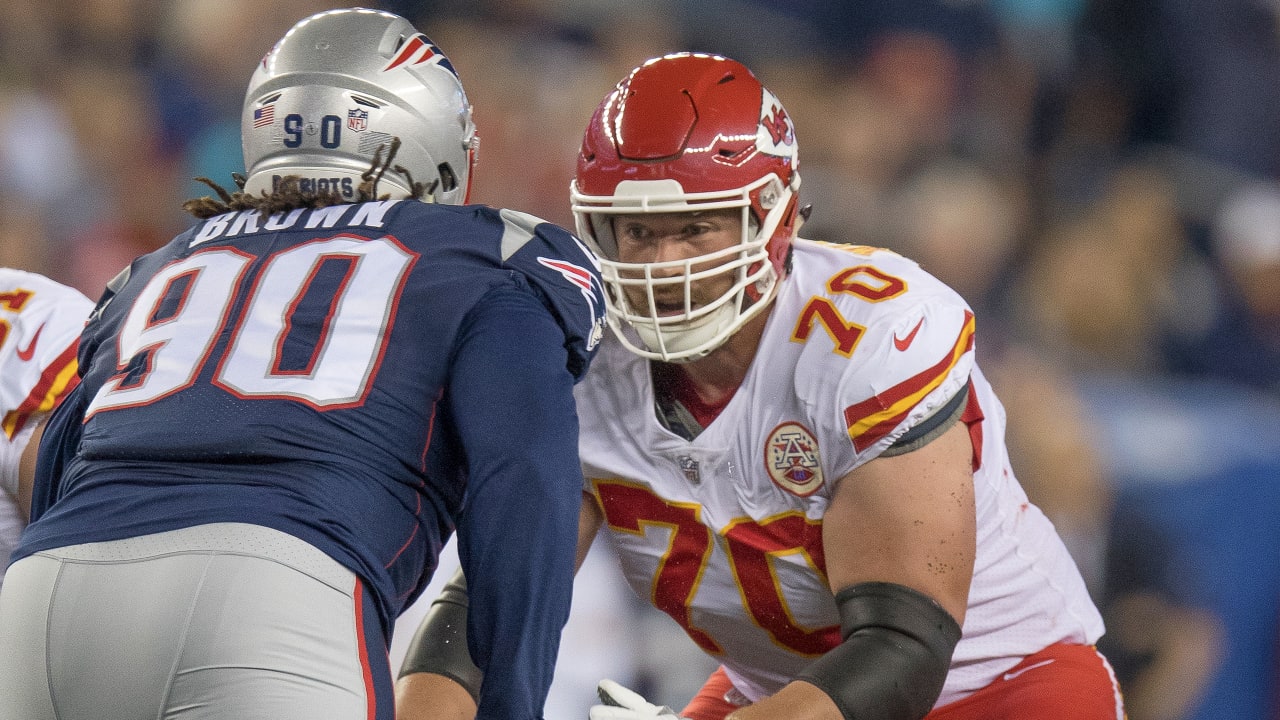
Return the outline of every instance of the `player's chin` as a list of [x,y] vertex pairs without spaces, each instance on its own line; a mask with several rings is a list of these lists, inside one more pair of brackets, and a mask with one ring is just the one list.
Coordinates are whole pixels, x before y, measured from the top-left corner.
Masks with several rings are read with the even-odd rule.
[[686,307],[684,301],[664,303],[662,302],[655,303],[656,315],[657,319],[678,318],[684,318],[696,313],[702,304],[696,302]]
[[682,298],[671,300],[664,300],[660,298],[655,298],[652,307],[652,312],[649,298],[642,296],[636,297],[628,296],[628,302],[635,313],[642,316],[661,319],[679,317],[683,316],[697,308],[696,304],[691,308],[687,308]]

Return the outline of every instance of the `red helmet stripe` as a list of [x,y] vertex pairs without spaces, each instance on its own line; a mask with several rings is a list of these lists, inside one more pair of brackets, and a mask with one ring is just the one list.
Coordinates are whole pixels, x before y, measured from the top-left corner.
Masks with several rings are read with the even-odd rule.
[[427,44],[421,35],[416,35],[403,47],[397,55],[384,69],[384,71],[393,69],[403,64],[407,61],[419,50]]

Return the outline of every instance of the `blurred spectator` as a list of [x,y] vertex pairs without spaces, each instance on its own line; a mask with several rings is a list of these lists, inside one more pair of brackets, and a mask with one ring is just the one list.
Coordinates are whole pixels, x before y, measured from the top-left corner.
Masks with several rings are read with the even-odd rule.
[[0,192],[14,201],[29,205],[32,212],[43,213],[49,212],[66,200],[83,173],[83,165],[76,152],[74,134],[68,116],[50,93],[26,87],[15,87],[0,93]]
[[1089,0],[1076,33],[1077,56],[1067,105],[1053,122],[1058,168],[1072,170],[1058,175],[1058,192],[1086,193],[1098,157],[1114,157],[1134,147],[1153,143],[1168,144],[1204,158],[1267,178],[1280,178],[1280,93],[1275,92],[1275,79],[1280,73],[1280,4],[1255,0]]
[[[1141,546],[1163,535],[1165,583],[1193,605],[1212,611],[1222,626],[1221,658],[1189,720],[1250,720],[1267,717],[1275,690],[1276,649],[1274,639],[1280,631],[1280,562],[1280,526],[1274,520],[1280,497],[1280,404],[1274,396],[1248,392],[1237,385],[1202,379],[1107,378],[1095,375],[1078,381],[1099,448],[1116,486],[1116,507],[1126,510],[1112,532],[1126,532]],[[1160,623],[1126,634],[1124,625],[1112,628],[1111,642],[1129,642],[1136,650],[1168,634],[1187,631],[1182,623],[1172,628]],[[1157,557],[1149,550],[1125,560],[1131,568]],[[1134,618],[1144,622],[1147,607],[1137,603]]]
[[1058,218],[1045,228],[1018,277],[1016,308],[1022,334],[1078,370],[1132,374],[1165,374],[1198,361],[1180,356],[1195,351],[1195,339],[1209,332],[1220,310],[1220,290],[1206,260],[1194,251],[1178,209],[1172,185],[1160,171],[1149,165],[1132,164],[1118,168],[1109,178],[1096,200]]
[[807,56],[763,66],[764,72],[785,78],[789,106],[797,105],[796,97],[811,109],[798,117],[815,119],[796,127],[808,150],[800,162],[807,194],[817,208],[806,233],[810,237],[877,246],[885,245],[899,228],[892,198],[923,169],[952,154],[981,157],[1011,178],[1020,174],[1019,135],[1005,132],[1011,125],[1006,81],[1002,77],[1000,93],[983,74],[997,67],[1001,55],[993,20],[983,3],[945,3],[923,0],[911,2],[829,3],[819,20],[828,48],[824,63],[805,62]]
[[[959,58],[942,37],[927,32],[900,32],[878,36],[865,62],[850,70],[827,69],[808,83],[799,84],[800,93],[817,92],[820,117],[828,121],[796,128],[809,149],[799,162],[807,193],[818,211],[807,234],[835,241],[881,246],[892,229],[892,217],[885,201],[917,166],[947,151],[957,130],[961,79]],[[791,91],[785,100],[791,105]]]
[[184,221],[179,213],[182,198],[174,197],[176,159],[161,152],[155,107],[142,77],[124,68],[86,64],[76,66],[55,96],[72,130],[74,151],[82,170],[73,189],[74,199],[55,209],[49,221],[56,253],[60,259],[51,277],[77,288],[93,299],[99,296],[107,281],[137,255],[156,249],[172,236],[174,227]]
[[[1275,662],[1270,644],[1257,640],[1259,629],[1272,634],[1280,591],[1280,566],[1269,559],[1280,539],[1280,528],[1268,520],[1280,502],[1280,410],[1274,396],[1251,397],[1239,387],[1200,376],[1178,378],[1171,372],[1186,360],[1169,351],[1178,339],[1207,333],[1219,311],[1220,289],[1209,290],[1213,275],[1188,242],[1170,184],[1150,167],[1135,165],[1119,170],[1094,201],[1049,230],[1027,266],[1017,298],[1024,334],[1067,366],[1084,396],[1092,439],[1116,488],[1101,601],[1109,630],[1102,642],[1116,652],[1118,675],[1128,676],[1130,715],[1202,720],[1263,717],[1272,679],[1264,671]],[[1007,384],[1041,388],[1022,412],[1071,406],[1025,378]],[[1220,663],[1215,666],[1213,635],[1221,635]],[[1186,636],[1199,634],[1201,645],[1180,643]],[[1161,678],[1172,672],[1179,682],[1171,688]],[[1069,482],[1073,472],[1054,482]]]
[[1219,209],[1210,231],[1211,247],[1225,275],[1224,307],[1217,324],[1200,345],[1203,365],[1189,369],[1206,374],[1216,374],[1280,393],[1280,183],[1245,183],[1229,196]]
[[1173,76],[1179,82],[1178,103],[1173,119],[1175,143],[1201,155],[1242,168],[1265,177],[1280,178],[1280,93],[1276,93],[1276,79],[1280,74],[1280,4],[1255,0],[1162,0],[1159,15],[1167,19]]
[[1222,661],[1224,637],[1222,621],[1204,598],[1189,593],[1183,583],[1189,558],[1171,545],[1158,524],[1145,520],[1143,509],[1118,500],[1102,456],[1090,410],[1076,391],[1073,379],[1063,369],[1023,348],[1006,353],[991,375],[1006,405],[1010,454],[1019,461],[1015,470],[1030,499],[1050,517],[1077,563],[1104,616],[1108,631],[1098,645],[1111,661],[1124,693],[1129,720],[1188,720],[1201,702]]
[[157,21],[162,15],[166,0],[79,0],[74,3],[44,3],[45,11],[54,16],[57,30],[58,53],[55,57],[63,61],[69,57],[106,66],[138,69],[150,62]]
[[0,195],[0,267],[27,269],[47,268],[47,233],[41,216],[37,213],[30,212],[26,206],[8,200],[4,195]]
[[939,157],[915,171],[885,204],[893,226],[886,239],[889,247],[919,262],[923,267],[961,294],[971,305],[980,324],[982,341],[977,349],[981,358],[994,356],[1009,339],[1007,287],[1027,231],[1029,197],[1018,186],[973,161],[953,156]]

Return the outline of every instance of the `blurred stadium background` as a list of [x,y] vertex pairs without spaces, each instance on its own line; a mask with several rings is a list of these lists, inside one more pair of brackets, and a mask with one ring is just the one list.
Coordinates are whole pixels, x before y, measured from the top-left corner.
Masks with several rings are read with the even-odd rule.
[[[1280,4],[1274,0],[513,0],[345,2],[305,0],[7,0],[0,28],[0,264],[42,272],[94,296],[123,265],[185,229],[182,200],[209,192],[191,178],[205,175],[227,186],[242,167],[238,138],[241,95],[255,64],[290,24],[314,11],[362,4],[396,11],[414,20],[453,60],[474,103],[482,144],[472,200],[520,209],[572,227],[566,196],[582,128],[598,101],[631,66],[675,49],[719,52],[747,63],[783,101],[798,127],[804,198],[815,206],[804,237],[893,248],[912,257],[964,294],[977,311],[979,357],[1008,406],[1014,469],[1066,538],[1108,619],[1105,644],[1125,685],[1131,720],[1277,720],[1280,716],[1280,113]],[[601,673],[632,684],[660,701],[680,706],[712,668],[667,620],[644,608],[617,579],[603,546],[582,575],[547,718],[583,717]],[[402,654],[407,632],[398,633],[392,662]]]

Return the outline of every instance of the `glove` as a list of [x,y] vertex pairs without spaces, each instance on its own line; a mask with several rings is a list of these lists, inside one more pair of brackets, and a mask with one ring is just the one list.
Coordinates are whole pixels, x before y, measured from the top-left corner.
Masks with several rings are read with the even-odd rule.
[[604,679],[598,684],[597,693],[603,704],[590,707],[589,720],[644,720],[651,719],[674,720],[687,720],[678,716],[674,710],[666,706],[657,706],[646,701],[642,696],[612,680]]

